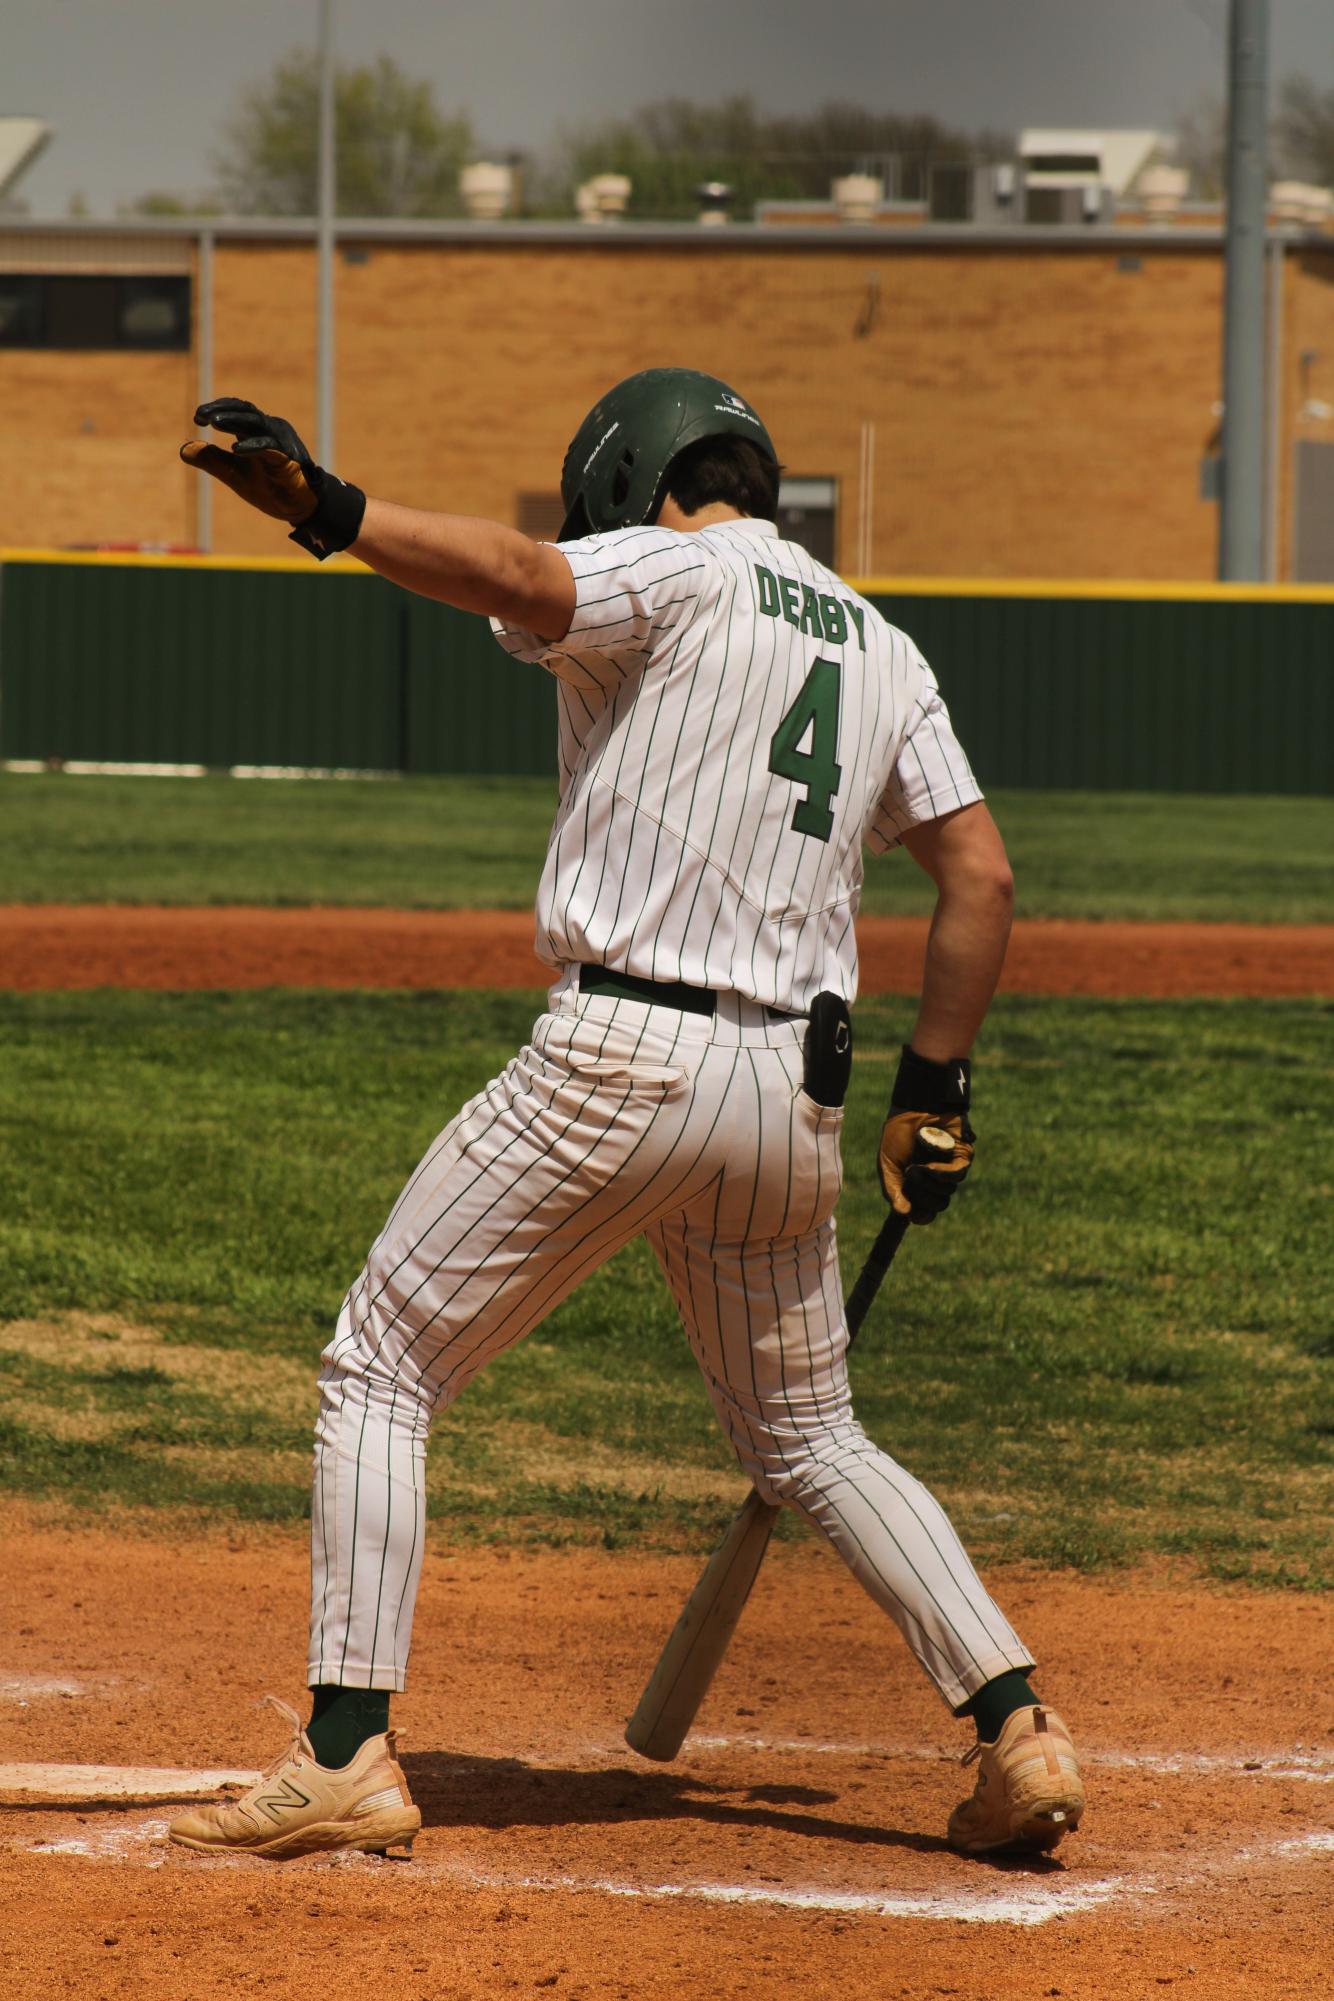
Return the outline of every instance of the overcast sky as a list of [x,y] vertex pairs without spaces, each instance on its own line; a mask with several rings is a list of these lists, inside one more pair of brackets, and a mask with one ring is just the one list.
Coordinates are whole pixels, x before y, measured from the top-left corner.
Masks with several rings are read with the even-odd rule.
[[[433,81],[441,108],[467,110],[486,150],[540,146],[564,127],[671,94],[706,100],[745,91],[768,109],[796,111],[836,98],[901,112],[926,112],[965,128],[1016,129],[1024,124],[1171,128],[1177,114],[1224,90],[1228,0],[453,0],[335,0],[336,42],[345,61],[389,52],[409,72]],[[22,194],[36,214],[62,214],[76,190],[101,214],[151,188],[190,193],[206,187],[219,126],[243,85],[263,77],[283,52],[314,39],[317,0],[2,0],[0,7],[0,112],[37,115],[55,127],[55,138],[22,182]],[[1334,88],[1334,7],[1329,0],[1272,0],[1271,77],[1300,72]]]

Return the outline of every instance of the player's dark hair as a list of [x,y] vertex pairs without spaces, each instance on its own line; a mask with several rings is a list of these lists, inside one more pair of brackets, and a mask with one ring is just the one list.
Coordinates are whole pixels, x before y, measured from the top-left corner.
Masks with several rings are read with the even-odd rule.
[[734,436],[703,438],[677,455],[669,465],[666,491],[685,513],[692,515],[714,502],[723,503],[750,517],[771,521],[776,519],[781,468],[750,439]]

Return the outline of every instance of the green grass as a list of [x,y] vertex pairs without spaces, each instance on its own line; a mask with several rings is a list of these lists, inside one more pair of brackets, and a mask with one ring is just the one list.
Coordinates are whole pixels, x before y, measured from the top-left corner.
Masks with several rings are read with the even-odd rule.
[[[1115,1002],[1002,999],[989,1019],[978,1060],[979,1168],[944,1221],[911,1236],[853,1360],[860,1411],[873,1434],[940,1493],[978,1554],[1092,1568],[1151,1556],[1184,1559],[1208,1575],[1326,1587],[1334,1584],[1334,1313],[1329,1282],[1330,1009],[1311,1002]],[[314,1361],[344,1290],[412,1162],[443,1120],[525,1037],[534,996],[454,995],[0,995],[0,1480],[9,1490],[94,1508],[109,1503],[293,1522],[305,1511]],[[455,1535],[696,1547],[709,1542],[743,1490],[650,1257],[635,1245],[595,1276],[524,1345],[484,1374],[436,1427],[431,1504]],[[876,1133],[908,1007],[886,1000],[858,1008],[859,1054],[844,1148],[850,1183],[840,1215],[845,1279],[851,1279],[882,1213],[871,1170]]]
[[[146,779],[0,773],[0,902],[322,903],[525,908],[532,902],[554,804],[554,787],[544,779],[473,778],[330,782]],[[1332,919],[1329,875],[1334,846],[1334,802],[1316,799],[1001,791],[990,799],[1015,861],[1020,913],[1028,916],[1302,922]],[[870,863],[863,907],[868,913],[926,912],[932,887],[905,856]]]

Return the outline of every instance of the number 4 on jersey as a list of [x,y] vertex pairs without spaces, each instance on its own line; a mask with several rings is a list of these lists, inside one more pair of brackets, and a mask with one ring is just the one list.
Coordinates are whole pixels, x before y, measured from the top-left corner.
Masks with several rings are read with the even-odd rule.
[[[837,757],[842,668],[838,661],[817,658],[800,690],[771,739],[769,770],[807,788],[805,796],[796,803],[790,824],[794,830],[827,842],[833,829],[831,802],[840,784],[841,770]],[[809,748],[800,747],[809,734]]]

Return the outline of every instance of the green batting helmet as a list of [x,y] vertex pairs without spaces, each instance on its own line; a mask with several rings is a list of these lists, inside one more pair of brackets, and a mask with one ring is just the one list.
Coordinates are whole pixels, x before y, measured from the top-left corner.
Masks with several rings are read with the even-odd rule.
[[652,368],[626,378],[598,400],[576,432],[563,462],[561,489],[566,516],[559,540],[650,523],[656,519],[666,491],[669,466],[683,449],[705,438],[732,436],[747,437],[777,464],[777,453],[762,421],[750,405],[720,380],[687,368]]

